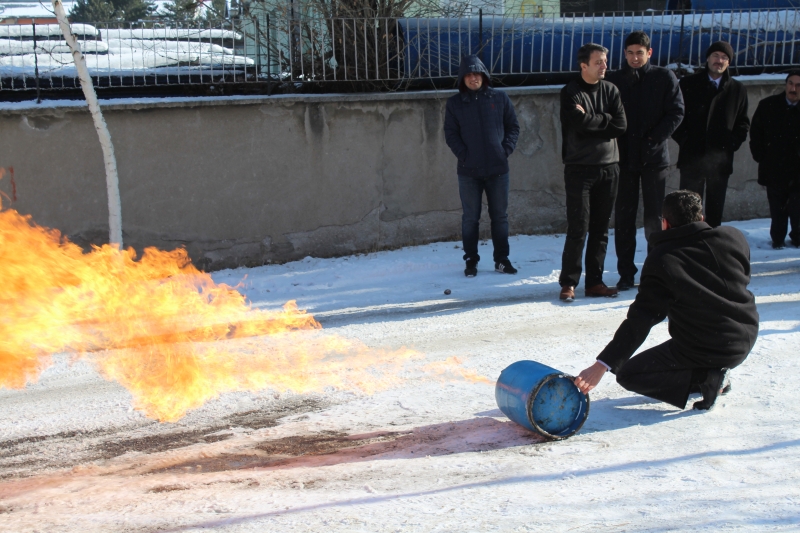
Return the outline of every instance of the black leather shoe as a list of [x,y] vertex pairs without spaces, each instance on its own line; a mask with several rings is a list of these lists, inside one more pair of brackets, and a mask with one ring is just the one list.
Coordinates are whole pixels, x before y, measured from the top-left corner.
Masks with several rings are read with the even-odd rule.
[[709,370],[706,380],[700,384],[700,390],[703,395],[703,399],[693,404],[693,409],[698,410],[710,410],[714,405],[718,396],[722,394],[727,384],[729,391],[730,387],[728,376],[730,370],[726,368]]
[[625,291],[634,288],[635,284],[633,276],[629,278],[627,277],[621,277],[617,284],[616,283],[616,288],[620,291]]
[[[732,389],[731,381],[730,379],[730,375],[728,375],[721,391],[719,394],[721,396],[727,395]],[[691,394],[700,394],[702,393],[701,389],[700,384],[691,384],[689,392]]]
[[772,242],[772,248],[776,250],[780,250],[785,248],[785,242],[780,243],[774,242]]

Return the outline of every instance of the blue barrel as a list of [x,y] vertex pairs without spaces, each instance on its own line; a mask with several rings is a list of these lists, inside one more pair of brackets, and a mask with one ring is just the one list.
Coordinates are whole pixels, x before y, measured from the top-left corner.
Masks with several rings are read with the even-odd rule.
[[588,416],[590,402],[588,395],[584,395],[574,384],[574,378],[550,367],[534,361],[525,360],[516,362],[503,370],[496,384],[495,394],[498,407],[509,419],[530,430],[540,434],[549,439],[564,439],[576,433],[583,425]]

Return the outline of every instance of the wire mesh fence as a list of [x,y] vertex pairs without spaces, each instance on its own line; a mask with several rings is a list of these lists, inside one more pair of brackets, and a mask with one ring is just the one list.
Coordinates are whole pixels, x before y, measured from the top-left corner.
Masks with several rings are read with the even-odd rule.
[[[232,24],[220,24],[215,27],[200,25],[156,28],[133,24],[116,25],[86,24],[71,24],[72,30],[77,38],[93,81],[98,87],[165,85],[255,80],[257,75],[254,69],[255,63],[246,47],[245,36]],[[50,88],[73,88],[79,84],[71,52],[57,24],[38,24],[34,23],[26,25],[0,25],[0,90],[27,90],[35,85]]]
[[[72,24],[72,30],[78,38],[94,83],[99,87],[133,87],[190,85],[288,83],[296,84],[333,84],[380,90],[400,89],[417,80],[455,78],[462,56],[478,53],[494,77],[578,71],[575,55],[581,45],[591,41],[609,47],[609,69],[622,66],[624,39],[633,30],[643,30],[651,36],[653,51],[652,62],[660,66],[702,66],[705,49],[715,40],[729,41],[735,53],[731,63],[735,68],[781,70],[800,63],[800,9],[776,9],[768,10],[700,13],[660,12],[515,16],[484,15],[456,18],[426,18],[277,16],[263,13],[215,24],[200,23],[170,27],[147,24]],[[0,93],[42,87],[50,89],[73,88],[79,85],[71,54],[56,24],[0,25]]]

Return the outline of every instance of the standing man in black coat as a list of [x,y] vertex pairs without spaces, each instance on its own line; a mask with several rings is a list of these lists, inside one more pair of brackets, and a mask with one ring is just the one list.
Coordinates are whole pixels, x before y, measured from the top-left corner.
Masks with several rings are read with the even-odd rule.
[[619,172],[619,154],[617,138],[625,132],[626,120],[618,88],[603,79],[607,68],[607,48],[590,42],[579,49],[577,59],[582,73],[560,91],[560,116],[562,132],[562,159],[565,165],[564,172],[568,228],[562,258],[562,268],[559,281],[561,286],[560,301],[574,302],[575,288],[580,280],[583,251],[587,238],[585,263],[586,267],[585,291],[586,297],[616,297],[617,289],[607,287],[603,282],[603,273],[608,241],[608,226],[616,195]]
[[444,129],[446,142],[458,160],[457,169],[460,196],[463,210],[462,223],[463,258],[466,262],[465,275],[472,278],[477,274],[479,229],[483,193],[486,193],[491,229],[495,270],[500,273],[517,274],[516,270],[509,261],[509,231],[507,211],[509,191],[509,171],[508,158],[515,149],[519,133],[519,126],[512,103],[505,92],[491,88],[488,70],[476,54],[462,59],[459,70],[458,83],[458,93],[447,100]]
[[619,88],[627,122],[627,130],[619,140],[620,160],[620,176],[615,208],[615,245],[617,257],[617,269],[620,276],[616,289],[627,290],[634,287],[634,277],[638,270],[634,262],[636,247],[636,219],[639,205],[640,183],[644,209],[644,233],[648,244],[653,233],[661,230],[661,213],[670,161],[667,142],[681,122],[684,114],[683,98],[676,78],[672,72],[665,68],[654,66],[648,61],[652,54],[650,37],[642,31],[634,31],[625,39],[625,52],[626,64],[619,70],[608,75],[607,79]]
[[[666,196],[663,207],[662,231],[653,235],[653,249],[644,262],[638,294],[613,339],[599,355],[594,365],[581,372],[574,383],[586,394],[597,385],[608,370],[615,373],[619,384],[628,390],[683,408],[691,392],[701,392],[704,398],[693,405],[694,409],[711,409],[719,394],[729,391],[728,370],[743,363],[757,339],[759,319],[753,294],[747,289],[750,279],[750,249],[744,236],[738,229],[728,226],[713,228],[703,221],[701,198],[693,191],[676,191]],[[651,328],[665,319],[669,320],[670,340],[630,358],[647,337]]]
[[800,70],[793,70],[787,75],[784,92],[761,100],[754,114],[750,134],[750,149],[754,160],[759,163],[758,176],[758,183],[766,186],[771,218],[770,234],[773,248],[778,249],[784,248],[789,220],[792,229],[789,235],[793,246],[800,247],[800,104]]
[[680,84],[684,99],[685,113],[683,121],[672,136],[680,148],[677,166],[680,170],[680,188],[695,191],[703,198],[705,189],[705,219],[712,228],[721,225],[729,177],[733,170],[733,156],[746,139],[750,124],[748,117],[748,99],[746,90],[742,83],[731,78],[729,66],[734,57],[732,48],[728,42],[716,41],[706,51],[707,64],[696,73],[681,79]]

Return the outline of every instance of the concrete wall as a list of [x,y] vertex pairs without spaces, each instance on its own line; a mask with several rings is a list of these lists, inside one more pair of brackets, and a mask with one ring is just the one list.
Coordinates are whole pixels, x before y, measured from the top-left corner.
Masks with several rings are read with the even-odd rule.
[[[125,246],[170,248],[185,246],[197,265],[208,270],[291,260],[308,256],[333,256],[460,237],[460,210],[454,161],[442,134],[445,102],[451,92],[366,95],[340,95],[110,102],[103,108],[115,144],[120,178]],[[80,244],[105,242],[108,234],[106,189],[101,150],[88,111],[77,102],[48,108],[25,103],[0,105],[0,166],[8,170],[0,183],[3,205],[33,216],[38,224],[57,228]],[[512,234],[560,232],[566,227],[560,146],[558,87],[508,89],[521,123],[520,143],[511,158],[510,222]],[[769,216],[765,194],[756,183],[756,167],[745,145],[737,154],[725,212],[727,220]],[[751,113],[760,99],[781,89],[781,79],[747,80]],[[667,186],[677,188],[678,174],[674,171]]]

